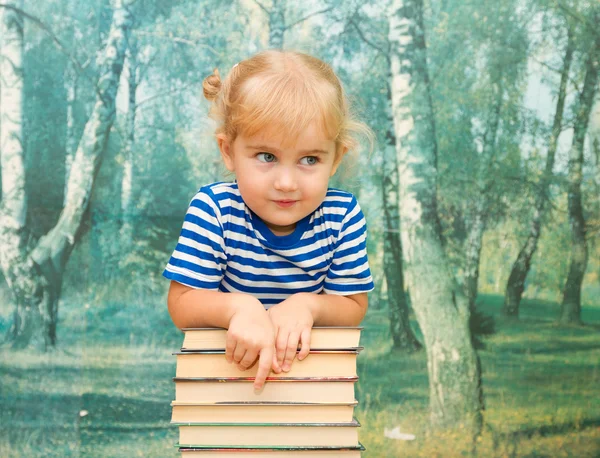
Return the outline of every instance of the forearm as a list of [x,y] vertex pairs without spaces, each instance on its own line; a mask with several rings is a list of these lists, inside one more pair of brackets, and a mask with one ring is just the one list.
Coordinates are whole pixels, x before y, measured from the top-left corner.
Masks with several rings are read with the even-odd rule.
[[298,293],[304,295],[303,300],[306,300],[313,317],[314,322],[314,326],[358,326],[361,322],[365,315],[368,307],[368,301],[367,294],[363,293],[347,296],[328,294]]
[[241,294],[191,288],[174,281],[172,281],[170,287],[167,301],[169,313],[174,324],[179,328],[210,327],[215,327],[228,328],[230,320],[239,305],[243,302],[239,296],[246,296]]

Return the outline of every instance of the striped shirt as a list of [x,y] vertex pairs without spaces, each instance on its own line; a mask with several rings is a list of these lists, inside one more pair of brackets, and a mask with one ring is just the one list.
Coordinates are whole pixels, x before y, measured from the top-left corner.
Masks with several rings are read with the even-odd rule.
[[329,188],[322,204],[311,214],[297,222],[294,232],[283,236],[275,236],[260,218],[246,206],[235,183],[218,182],[201,188],[193,198],[187,211],[177,245],[163,273],[165,277],[193,288],[246,293],[256,297],[267,308],[282,301],[294,293],[305,292],[348,295],[371,291],[374,287],[368,263],[366,248],[366,221],[355,197],[347,192]]

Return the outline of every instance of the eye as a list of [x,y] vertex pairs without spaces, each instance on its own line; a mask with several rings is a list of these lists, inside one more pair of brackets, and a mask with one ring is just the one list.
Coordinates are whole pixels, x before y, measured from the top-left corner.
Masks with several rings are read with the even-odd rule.
[[303,165],[314,165],[318,163],[318,158],[315,156],[306,156],[301,159],[300,162]]
[[274,162],[276,158],[275,157],[272,153],[258,153],[256,157],[257,157],[260,162],[268,163],[273,162]]

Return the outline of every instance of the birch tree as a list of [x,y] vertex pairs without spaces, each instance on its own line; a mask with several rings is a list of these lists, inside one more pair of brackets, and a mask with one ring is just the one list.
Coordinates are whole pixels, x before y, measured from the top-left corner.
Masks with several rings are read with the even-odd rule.
[[484,20],[477,24],[471,33],[479,38],[474,56],[470,65],[478,74],[470,90],[476,102],[474,117],[469,121],[474,153],[474,169],[471,210],[467,212],[466,224],[467,232],[464,250],[465,254],[464,283],[470,306],[474,311],[478,291],[483,238],[488,227],[498,215],[499,201],[509,196],[503,189],[504,184],[496,172],[503,169],[503,160],[509,163],[510,151],[515,148],[510,143],[519,138],[520,133],[515,131],[514,125],[523,125],[523,114],[515,107],[521,105],[523,95],[522,82],[526,70],[528,41],[522,18],[526,13],[515,14],[516,2],[507,1],[474,7],[474,13],[481,15]]
[[503,308],[503,315],[517,317],[526,279],[530,269],[532,257],[536,251],[541,231],[542,221],[547,208],[548,195],[553,175],[553,171],[558,144],[558,140],[563,128],[563,116],[565,101],[567,93],[567,84],[572,61],[575,44],[571,26],[567,24],[567,42],[565,48],[563,61],[552,128],[548,142],[546,161],[545,167],[541,181],[537,189],[532,217],[529,228],[529,234],[520,249],[517,258],[512,266],[506,287]]
[[[7,181],[7,192],[3,194],[0,228],[2,263],[2,268],[15,302],[14,320],[8,338],[16,348],[25,347],[38,340],[47,349],[56,346],[56,330],[58,306],[65,266],[78,238],[83,216],[88,206],[95,178],[101,163],[106,144],[115,116],[115,100],[131,25],[131,3],[124,0],[115,0],[112,22],[103,53],[96,93],[96,103],[79,142],[70,173],[64,207],[55,226],[37,242],[31,250],[27,249],[20,237],[25,230],[24,214],[26,207],[26,197],[23,188],[19,183],[24,182],[24,168],[17,165],[22,163],[23,149],[7,156],[8,162],[2,161],[3,180],[10,173],[12,179]],[[10,139],[20,134],[15,127],[3,122],[3,129],[10,128]],[[9,97],[15,97],[10,105],[22,104],[22,99],[9,93]],[[11,78],[11,74],[3,67],[2,79]],[[20,64],[18,57],[14,57],[13,64]],[[12,64],[11,68],[21,68]]]
[[136,107],[136,94],[139,83],[138,68],[138,50],[137,41],[134,35],[131,35],[126,59],[127,67],[128,100],[125,124],[125,142],[123,150],[123,173],[121,187],[121,206],[122,222],[120,232],[120,247],[119,251],[123,254],[129,253],[132,241],[133,227],[131,216],[133,212],[132,198],[134,162],[135,127]]
[[287,24],[286,17],[286,10],[287,0],[272,0],[270,8],[258,0],[253,0],[268,17],[269,36],[268,47],[274,49],[283,49],[284,43],[284,33],[297,25],[301,24],[313,16],[327,12],[334,8],[330,7],[310,13],[295,21]]
[[476,185],[475,208],[471,219],[468,223],[468,232],[466,244],[466,262],[464,279],[467,297],[471,310],[475,309],[475,301],[477,296],[481,253],[483,236],[487,222],[487,211],[489,204],[491,183],[493,179],[490,172],[495,159],[497,138],[504,92],[503,82],[501,74],[491,85],[493,100],[482,140],[482,149],[477,168]]
[[569,270],[564,288],[559,320],[564,323],[581,323],[581,288],[588,260],[588,249],[586,237],[586,223],[584,215],[582,193],[584,146],[584,142],[599,81],[600,61],[600,34],[597,29],[597,25],[600,21],[600,8],[596,6],[592,12],[587,36],[591,38],[585,64],[585,76],[582,89],[577,98],[574,111],[575,117],[572,143],[569,153],[568,180],[568,205],[569,221],[571,228],[571,250]]
[[391,89],[388,83],[388,94],[390,110],[389,129],[386,136],[386,143],[384,147],[382,182],[382,196],[384,215],[384,269],[386,278],[388,295],[388,312],[390,320],[390,332],[393,343],[393,349],[411,352],[419,350],[423,347],[415,336],[410,326],[409,313],[404,284],[404,271],[402,259],[402,243],[400,235],[400,215],[398,194],[399,190],[397,146],[396,136],[393,130],[394,125],[391,110]]
[[[26,258],[27,232],[26,224],[27,198],[25,187],[25,166],[23,144],[23,58],[24,48],[23,37],[24,23],[23,19],[14,8],[23,9],[23,0],[16,0],[6,3],[7,8],[0,10],[0,101],[0,163],[2,178],[2,199],[0,206],[0,266],[9,287],[14,291],[21,282],[26,283],[23,295],[14,295],[18,305],[25,306],[31,292],[25,289],[32,286],[22,275],[27,268],[22,265]],[[39,315],[31,313],[23,317],[15,313],[13,327],[9,332],[14,333],[16,328],[21,327],[27,330],[39,319]]]
[[382,153],[381,180],[381,191],[384,222],[384,235],[383,266],[387,287],[389,325],[393,350],[409,352],[419,351],[423,347],[416,337],[410,325],[408,302],[404,282],[402,244],[400,233],[400,216],[398,192],[399,188],[397,145],[397,140],[394,128],[394,119],[392,111],[392,96],[390,84],[390,71],[391,67],[389,33],[378,40],[367,36],[359,24],[368,23],[371,30],[380,30],[387,33],[388,23],[384,17],[378,18],[383,20],[381,25],[376,25],[371,18],[359,17],[357,11],[347,20],[356,32],[363,43],[385,58],[387,80],[385,84],[385,102],[383,107],[384,116],[380,124],[385,124],[385,142]]
[[469,327],[469,303],[452,276],[442,245],[440,224],[437,212],[437,147],[434,116],[429,87],[422,0],[393,0],[389,10],[389,38],[391,45],[391,71],[392,109],[397,140],[396,146],[399,164],[399,200],[404,267],[412,304],[424,336],[427,352],[430,395],[430,415],[432,426],[440,428],[463,428],[475,435],[480,434],[482,422],[482,398],[480,366],[471,342]]

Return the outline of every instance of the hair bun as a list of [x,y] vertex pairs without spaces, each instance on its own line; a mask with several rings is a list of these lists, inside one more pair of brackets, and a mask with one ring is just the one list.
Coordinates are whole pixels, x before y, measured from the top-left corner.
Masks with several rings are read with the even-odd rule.
[[205,78],[203,82],[203,93],[206,99],[212,101],[216,98],[220,91],[222,86],[222,83],[219,72],[217,68],[215,68],[212,74]]

